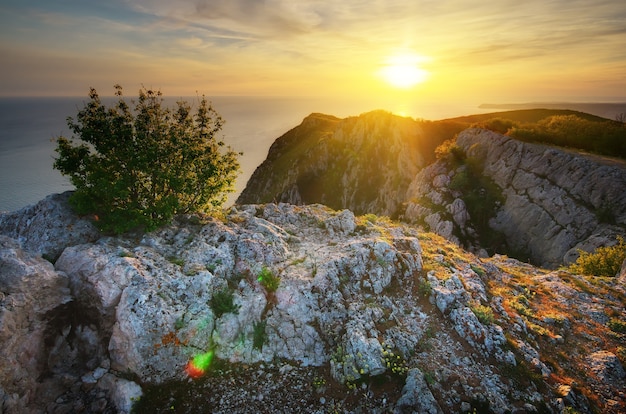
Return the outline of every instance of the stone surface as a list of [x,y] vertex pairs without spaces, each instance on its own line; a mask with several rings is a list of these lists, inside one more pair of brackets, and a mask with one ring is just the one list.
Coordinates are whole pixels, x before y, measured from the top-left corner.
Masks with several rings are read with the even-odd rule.
[[[4,364],[0,368],[0,394],[5,412],[128,412],[133,402],[163,396],[167,410],[175,402],[182,412],[193,412],[193,402],[210,400],[215,412],[254,412],[274,398],[286,407],[301,407],[304,413],[343,406],[349,412],[455,412],[488,406],[494,413],[542,408],[552,413],[569,404],[584,412],[592,406],[575,388],[565,398],[546,384],[555,366],[582,386],[598,391],[596,402],[606,412],[620,412],[626,402],[617,390],[624,382],[618,359],[603,348],[618,347],[618,335],[609,333],[608,320],[626,316],[618,296],[599,293],[623,289],[617,279],[591,281],[559,271],[549,272],[501,255],[482,260],[431,234],[422,234],[414,227],[371,216],[360,217],[347,210],[335,211],[320,205],[265,204],[232,207],[222,219],[180,215],[172,224],[141,236],[102,237],[96,241],[66,247],[63,238],[56,247],[65,249],[54,265],[23,248],[18,240],[0,237],[0,334]],[[209,382],[190,380],[192,360],[211,354],[225,377],[216,376]],[[184,402],[168,394],[176,385],[190,389]],[[232,303],[218,308],[215,301],[224,291],[232,293]],[[560,346],[575,350],[571,361],[558,359]],[[277,289],[266,284],[268,273],[279,279]],[[581,364],[588,364],[592,377],[579,376]],[[492,313],[492,319],[479,319],[474,309]],[[509,378],[512,372],[539,373],[535,376]],[[270,385],[286,380],[283,392]],[[212,398],[215,388],[224,393],[221,399]],[[238,394],[227,392],[236,383]]]
[[[491,230],[502,234],[509,251],[524,255],[537,264],[552,268],[575,261],[579,250],[592,251],[597,247],[614,244],[617,235],[623,235],[626,222],[626,167],[621,162],[607,163],[600,158],[538,144],[525,143],[488,130],[473,128],[459,133],[456,143],[468,157],[478,161],[483,168],[482,174],[492,179],[501,190],[505,200],[489,223]],[[475,237],[476,226],[456,193],[448,188],[449,180],[442,179],[459,172],[441,160],[421,170],[410,185],[406,197],[408,201],[403,217],[408,220],[425,222],[430,230],[456,242],[456,235],[462,235],[468,249],[478,252],[481,246]],[[603,222],[598,219],[606,208],[610,210],[614,222]]]
[[433,396],[427,384],[423,374],[419,369],[411,369],[408,373],[405,385],[403,389],[401,398],[398,401],[394,412],[399,414],[410,413],[439,414],[443,414],[442,410]]
[[66,192],[61,194],[53,194],[34,204],[17,211],[0,213],[0,233],[19,241],[23,249],[41,255],[54,262],[60,255],[66,247],[97,240],[101,237],[100,233],[87,217],[80,217],[75,214],[67,202],[72,192]]

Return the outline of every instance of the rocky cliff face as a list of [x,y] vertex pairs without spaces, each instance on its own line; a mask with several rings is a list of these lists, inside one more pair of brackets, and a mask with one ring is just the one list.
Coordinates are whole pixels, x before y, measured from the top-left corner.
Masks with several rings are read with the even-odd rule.
[[346,208],[358,214],[370,212],[392,216],[396,212],[413,177],[425,163],[420,147],[424,147],[424,133],[419,123],[411,119],[398,117],[382,111],[375,111],[356,117],[341,119],[319,114],[311,114],[300,125],[278,139],[270,149],[267,159],[258,167],[238,200],[240,204],[275,202],[286,202],[294,204],[322,203],[333,208]]
[[[422,170],[411,184],[407,194],[408,204],[403,218],[425,223],[427,228],[457,241],[461,240],[479,250],[481,243],[477,241],[476,232],[481,232],[467,207],[467,192],[476,182],[463,186],[453,184],[471,168],[478,169],[479,174],[492,180],[495,185],[493,189],[480,189],[485,192],[496,191],[501,195],[501,202],[492,212],[487,229],[481,229],[500,244],[491,246],[494,250],[520,256],[546,267],[553,267],[576,260],[578,249],[590,251],[602,245],[615,244],[617,235],[624,235],[626,228],[626,163],[537,144],[524,143],[487,130],[469,129],[458,135],[456,143],[466,158],[459,164],[445,158]],[[489,195],[484,193],[478,202],[484,203]]]
[[359,214],[370,213],[395,217],[421,225],[481,255],[504,253],[550,268],[575,261],[579,249],[590,251],[600,246],[614,244],[618,235],[626,235],[626,163],[535,144],[524,143],[485,129],[469,129],[459,133],[456,144],[467,158],[460,165],[443,160],[434,162],[434,143],[439,143],[427,129],[427,124],[381,112],[373,112],[344,120],[313,113],[298,127],[277,140],[264,163],[257,170],[237,202],[244,203],[283,201],[295,204],[322,203],[336,209],[346,208]]
[[[625,291],[623,278],[588,279],[562,271],[545,271],[503,256],[481,259],[431,233],[420,233],[413,227],[368,216],[358,217],[348,210],[335,211],[319,205],[297,206],[286,204],[244,205],[230,209],[222,220],[197,216],[178,217],[176,222],[151,233],[77,240],[61,236],[63,231],[49,222],[61,216],[73,227],[84,219],[74,216],[66,205],[53,196],[33,208],[0,217],[4,225],[47,217],[40,225],[57,230],[37,238],[28,226],[0,239],[0,399],[3,412],[128,412],[134,400],[140,412],[197,412],[199,408],[212,412],[393,412],[397,413],[490,412],[562,412],[566,406],[585,414],[596,410],[613,414],[626,410],[624,361]],[[63,251],[54,266],[40,256],[48,251]]]

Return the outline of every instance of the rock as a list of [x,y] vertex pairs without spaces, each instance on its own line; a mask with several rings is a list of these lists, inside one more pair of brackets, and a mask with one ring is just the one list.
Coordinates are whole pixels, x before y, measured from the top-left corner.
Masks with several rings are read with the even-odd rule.
[[587,361],[591,372],[598,376],[601,381],[606,382],[619,382],[624,383],[624,379],[626,378],[626,373],[620,361],[615,354],[608,351],[597,351],[588,356]]
[[[179,217],[171,224],[139,237],[125,235],[67,247],[54,266],[22,248],[17,240],[0,237],[0,327],[3,359],[11,363],[0,366],[0,392],[5,410],[21,412],[127,411],[145,388],[155,395],[171,392],[179,384],[190,390],[186,399],[205,398],[207,381],[220,390],[238,390],[213,400],[210,410],[254,412],[271,407],[309,408],[324,398],[326,407],[337,407],[336,395],[358,391],[363,399],[345,398],[350,412],[456,412],[464,402],[477,401],[498,413],[544,400],[551,407],[558,405],[541,376],[521,386],[506,376],[530,368],[548,378],[551,371],[543,361],[559,362],[547,353],[568,344],[555,341],[594,326],[594,334],[577,337],[577,348],[590,349],[601,341],[617,348],[617,338],[607,333],[605,309],[621,310],[619,298],[599,293],[605,288],[561,271],[549,272],[501,255],[482,260],[432,235],[420,234],[416,228],[387,220],[355,218],[348,210],[336,211],[320,205],[271,204],[234,206],[220,219]],[[618,412],[626,402],[617,389],[624,380],[613,360],[600,355],[589,360],[575,353],[568,365],[590,365],[589,378],[565,365],[558,368],[566,375],[599,392],[598,407]],[[514,304],[522,286],[537,293],[536,304],[528,291],[526,316]],[[480,321],[472,309],[479,304],[493,310],[494,320]],[[590,411],[591,403],[576,395],[576,406],[581,412]],[[221,374],[193,380],[211,370],[217,360]],[[223,291],[232,295],[232,303],[217,302]],[[263,282],[270,274],[279,281],[273,286]],[[577,318],[561,318],[566,311],[576,311]],[[544,339],[540,328],[552,333]],[[428,280],[430,292],[421,291]]]
[[59,354],[53,350],[55,339],[63,327],[63,320],[64,309],[71,301],[68,279],[65,275],[57,273],[49,262],[29,252],[23,250],[18,242],[0,235],[0,361],[0,387],[4,395],[2,404],[7,408],[8,412],[28,412],[37,402],[37,395],[45,386],[42,376],[55,367],[50,366],[51,354]]
[[409,370],[405,384],[403,388],[401,398],[397,401],[394,413],[402,414],[407,413],[441,414],[443,411],[435,399],[428,386],[422,372],[418,368]]
[[71,192],[66,192],[61,194],[54,194],[47,197],[37,203],[14,212],[0,214],[0,234],[10,237],[20,242],[22,248],[29,251],[42,256],[54,263],[66,247],[94,241],[101,237],[100,233],[87,217],[80,217],[74,213],[68,203]]
[[125,379],[119,378],[111,374],[106,374],[98,382],[99,387],[107,392],[111,401],[116,408],[119,414],[130,414],[133,404],[140,399],[143,394],[141,387],[134,382]]
[[[459,202],[458,191],[449,189],[444,178],[454,174],[456,166],[448,166],[445,161],[437,161],[417,173],[406,194],[407,203],[403,216],[407,220],[426,223],[429,229],[457,243],[461,241],[469,249],[477,251],[485,247],[522,253],[541,266],[552,268],[575,261],[578,249],[589,251],[595,247],[614,243],[616,235],[624,235],[623,226],[626,222],[626,169],[618,163],[606,164],[596,159],[569,151],[519,141],[488,130],[472,128],[459,133],[456,143],[469,157],[475,159],[483,168],[482,174],[496,182],[506,200],[489,221],[490,232],[500,232],[507,245],[482,246],[474,234],[478,228]],[[608,209],[615,223],[598,221],[598,212]],[[426,207],[417,208],[418,203]]]

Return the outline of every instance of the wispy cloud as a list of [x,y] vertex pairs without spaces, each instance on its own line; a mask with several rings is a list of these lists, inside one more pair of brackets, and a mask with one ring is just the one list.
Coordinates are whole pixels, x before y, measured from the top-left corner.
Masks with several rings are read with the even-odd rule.
[[25,59],[26,54],[38,53],[40,57],[63,56],[74,62],[105,59],[113,62],[110,77],[138,76],[139,68],[152,68],[148,75],[169,73],[167,66],[177,66],[181,76],[211,79],[234,87],[238,84],[250,86],[251,81],[242,79],[252,69],[259,79],[271,79],[273,88],[282,81],[293,85],[349,78],[366,80],[364,73],[373,72],[390,54],[405,50],[431,57],[428,63],[432,70],[454,75],[448,82],[463,82],[465,74],[473,73],[472,82],[481,74],[488,79],[493,71],[521,78],[553,73],[561,68],[586,74],[615,73],[626,61],[626,11],[621,0],[544,0],[487,2],[483,0],[345,0],[341,1],[277,0],[114,0],[103,2],[32,0],[26,3],[15,0],[5,0],[0,6],[0,46],[21,51],[22,63],[16,61],[8,65],[16,71],[4,77],[21,77],[20,67],[35,59]]

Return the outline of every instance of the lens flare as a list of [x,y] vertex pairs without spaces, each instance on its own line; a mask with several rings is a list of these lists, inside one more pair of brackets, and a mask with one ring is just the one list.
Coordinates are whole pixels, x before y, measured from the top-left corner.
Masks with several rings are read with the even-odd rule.
[[206,372],[210,365],[214,355],[213,350],[205,353],[197,355],[190,361],[188,363],[185,370],[188,376],[194,379],[197,379],[203,376]]

